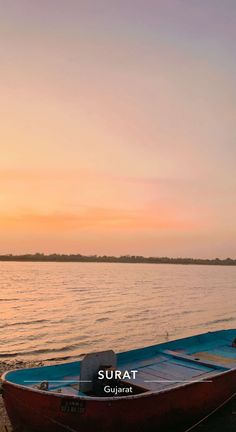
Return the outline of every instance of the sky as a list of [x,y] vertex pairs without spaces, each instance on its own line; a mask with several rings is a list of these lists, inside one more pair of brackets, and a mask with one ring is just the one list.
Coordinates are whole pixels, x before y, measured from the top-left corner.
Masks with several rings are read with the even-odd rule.
[[236,4],[235,0],[95,0],[88,2],[80,0],[0,0],[0,249],[0,253],[43,253],[124,254],[154,256],[229,257],[236,258],[236,178],[235,174],[236,146],[235,126],[236,122]]

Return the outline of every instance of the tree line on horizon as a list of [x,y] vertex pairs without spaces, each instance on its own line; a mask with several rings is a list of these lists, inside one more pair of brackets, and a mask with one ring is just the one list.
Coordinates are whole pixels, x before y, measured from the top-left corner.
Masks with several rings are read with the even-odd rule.
[[0,261],[26,261],[49,262],[90,262],[125,263],[139,263],[162,264],[179,264],[212,265],[236,265],[236,259],[229,258],[223,259],[216,258],[214,259],[188,258],[183,258],[179,257],[175,258],[165,257],[148,257],[132,255],[124,255],[120,257],[103,255],[104,256],[95,255],[67,254],[60,254],[54,253],[52,254],[37,253],[33,254],[24,254],[18,255],[10,254],[0,255]]

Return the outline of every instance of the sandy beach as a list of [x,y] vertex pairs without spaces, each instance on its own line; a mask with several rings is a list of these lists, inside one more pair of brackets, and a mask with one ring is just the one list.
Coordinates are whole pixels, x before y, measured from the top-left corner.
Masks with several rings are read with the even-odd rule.
[[[7,414],[5,409],[3,399],[1,395],[0,397],[0,432],[12,432],[12,430]],[[0,375],[1,375],[6,371],[12,368],[10,367],[12,366],[13,368],[17,366],[18,365],[16,365],[4,363],[0,363]],[[20,367],[20,364],[19,366],[18,367]]]
[[[0,397],[0,432],[4,432],[9,431],[7,432],[12,432],[12,429],[5,410],[3,400],[1,395]],[[5,364],[4,363],[0,363],[0,374],[2,374],[7,368]]]

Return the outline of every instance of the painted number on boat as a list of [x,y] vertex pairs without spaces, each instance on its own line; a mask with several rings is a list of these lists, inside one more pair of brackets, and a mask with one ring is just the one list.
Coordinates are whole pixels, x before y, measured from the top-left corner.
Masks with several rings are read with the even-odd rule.
[[75,401],[68,399],[63,399],[61,402],[61,411],[67,413],[76,413],[83,414],[85,411],[85,401]]

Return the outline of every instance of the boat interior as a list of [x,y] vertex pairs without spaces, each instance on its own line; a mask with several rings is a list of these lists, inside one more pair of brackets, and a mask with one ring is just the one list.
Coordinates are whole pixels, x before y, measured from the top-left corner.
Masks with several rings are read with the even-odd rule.
[[[206,380],[211,380],[212,377],[225,371],[236,368],[236,348],[233,343],[236,337],[236,330],[220,330],[222,331],[212,332],[173,341],[167,342],[153,346],[120,353],[116,355],[116,369],[123,371],[137,370],[136,379],[123,379],[121,384],[124,386],[133,386],[134,390],[133,394],[148,392],[156,392],[182,385],[191,382]],[[66,363],[29,369],[24,369],[8,372],[4,378],[7,381],[20,385],[70,396],[85,396],[87,397],[98,396],[91,391],[87,392],[83,390],[81,374],[81,361],[70,363]]]

